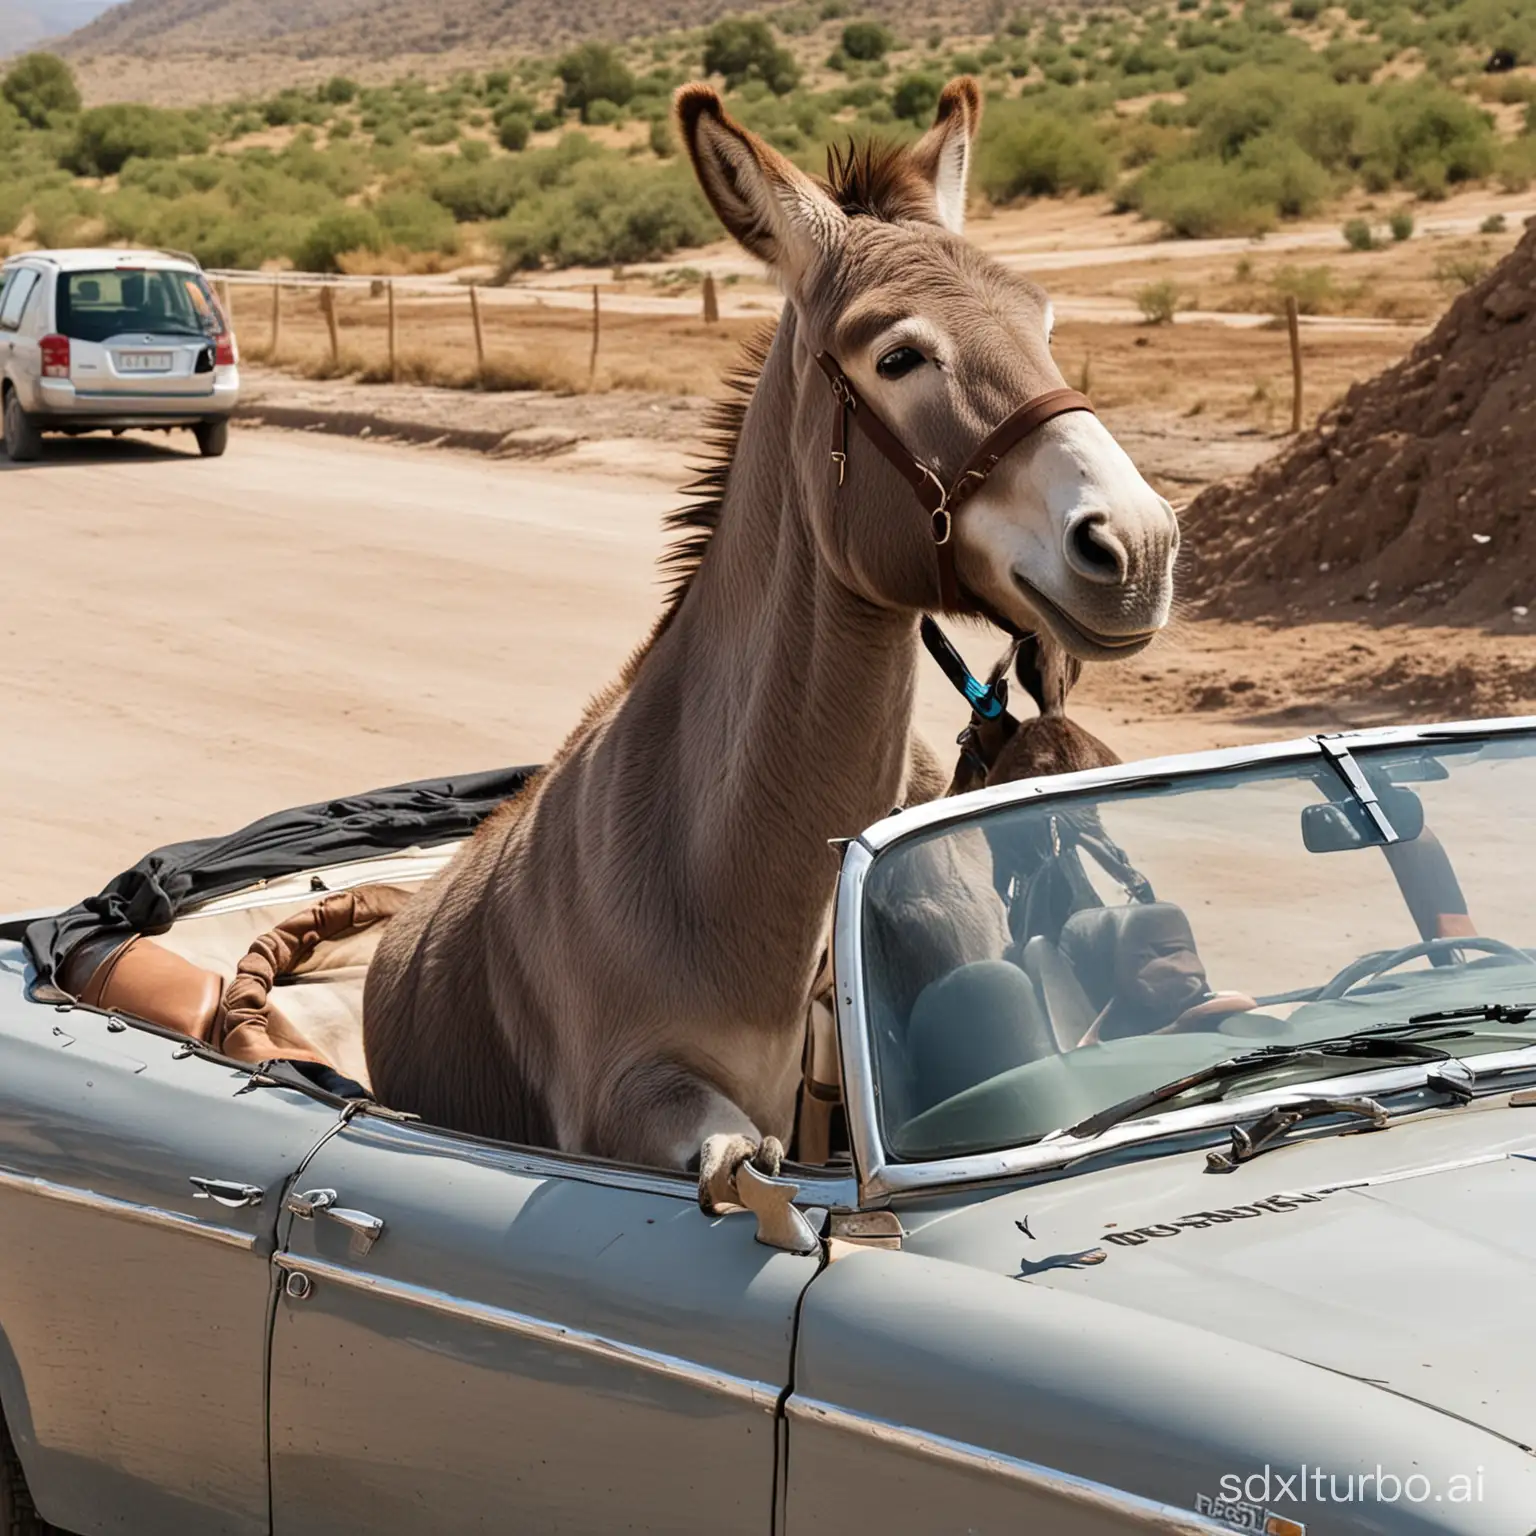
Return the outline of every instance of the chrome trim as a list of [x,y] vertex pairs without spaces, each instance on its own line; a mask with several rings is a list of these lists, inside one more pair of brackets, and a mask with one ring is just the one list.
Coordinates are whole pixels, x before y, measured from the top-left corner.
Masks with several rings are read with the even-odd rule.
[[[1245,766],[1326,758],[1317,738],[1200,752],[1018,782],[927,803],[894,814],[866,831],[845,849],[834,911],[834,976],[844,1103],[857,1172],[860,1208],[883,1205],[893,1196],[1060,1169],[1080,1160],[1158,1138],[1230,1126],[1235,1101],[1185,1108],[1124,1123],[1095,1138],[1071,1139],[1059,1133],[1028,1146],[918,1163],[888,1163],[880,1131],[874,1069],[867,1031],[861,928],[864,885],[876,856],[904,838],[1007,805],[1132,784],[1147,778],[1176,778]],[[1243,1118],[1314,1094],[1391,1093],[1422,1086],[1433,1062],[1308,1081],[1304,1089],[1279,1088],[1241,1098]],[[1330,739],[1358,751],[1419,742],[1429,746],[1467,736],[1520,735],[1536,731],[1536,716],[1408,727],[1387,727],[1332,734]],[[1478,1056],[1478,1077],[1510,1069],[1536,1069],[1530,1048]]]
[[[398,1138],[415,1144],[415,1148],[487,1168],[534,1178],[568,1180],[690,1202],[697,1201],[697,1181],[694,1175],[616,1164],[575,1154],[567,1155],[492,1141],[414,1121],[391,1120],[374,1111],[374,1106],[366,1106],[349,1121],[350,1134]],[[794,1203],[799,1208],[854,1209],[859,1192],[852,1172],[827,1175],[790,1163],[784,1173],[800,1187]]]
[[[1179,777],[1231,768],[1324,756],[1316,737],[1303,737],[1275,743],[1264,743],[1149,759],[1074,773],[1020,781],[927,802],[890,816],[863,832],[862,840],[876,853],[912,833],[951,821],[963,821],[978,812],[1044,796],[1053,797],[1130,784],[1145,778]],[[1416,743],[1430,745],[1463,736],[1536,733],[1536,715],[1402,727],[1385,727],[1326,733],[1331,740],[1356,751]]]
[[0,1167],[0,1189],[32,1194],[55,1202],[91,1210],[140,1224],[198,1237],[248,1251],[254,1251],[258,1242],[257,1235],[202,1222],[193,1217],[89,1191],[64,1186],[39,1177],[24,1175]]
[[782,1390],[767,1383],[743,1378],[684,1359],[494,1305],[466,1300],[439,1290],[369,1274],[321,1260],[302,1258],[291,1253],[278,1253],[274,1261],[281,1269],[338,1284],[355,1290],[547,1344],[562,1346],[615,1364],[654,1374],[774,1414]]
[[792,1423],[814,1424],[855,1434],[897,1451],[918,1455],[954,1468],[995,1477],[1066,1502],[1078,1509],[1132,1522],[1141,1529],[1186,1536],[1231,1536],[1231,1526],[1188,1510],[1014,1456],[833,1405],[820,1400],[792,1395],[786,1403],[786,1415]]

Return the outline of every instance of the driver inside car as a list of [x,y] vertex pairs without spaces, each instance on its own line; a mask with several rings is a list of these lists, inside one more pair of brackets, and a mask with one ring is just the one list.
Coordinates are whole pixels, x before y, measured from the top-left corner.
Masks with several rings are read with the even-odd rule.
[[1242,993],[1212,991],[1188,919],[1182,909],[1164,901],[1080,910],[1069,918],[1062,931],[1060,946],[1097,1015],[1077,1044],[1081,1046],[1138,1035],[1214,1029],[1224,1018],[1256,1008],[1256,1000]]

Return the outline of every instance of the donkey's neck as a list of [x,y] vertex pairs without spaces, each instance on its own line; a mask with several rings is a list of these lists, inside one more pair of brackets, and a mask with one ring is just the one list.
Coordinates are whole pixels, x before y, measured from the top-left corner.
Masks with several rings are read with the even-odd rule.
[[827,839],[852,835],[891,810],[903,793],[908,761],[917,653],[915,616],[875,605],[850,590],[827,568],[805,510],[808,487],[833,472],[827,453],[833,402],[816,373],[800,398],[793,313],[787,311],[750,402],[738,441],[717,529],[679,609],[636,673],[623,713],[635,705],[666,726],[665,751],[677,801],[674,825],[686,829],[688,852],[684,875],[715,918],[738,922],[749,943],[774,948],[773,961],[793,974],[813,963],[837,870]]

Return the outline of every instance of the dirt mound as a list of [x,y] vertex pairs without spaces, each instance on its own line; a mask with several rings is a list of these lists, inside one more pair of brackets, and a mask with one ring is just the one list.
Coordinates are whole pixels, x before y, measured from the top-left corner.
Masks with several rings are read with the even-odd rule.
[[1536,609],[1536,225],[1534,221],[1514,251],[1478,284],[1461,295],[1436,327],[1404,360],[1355,387],[1285,451],[1244,478],[1207,489],[1186,509],[1184,592],[1197,611],[1236,616],[1394,620],[1536,629],[1524,610]]

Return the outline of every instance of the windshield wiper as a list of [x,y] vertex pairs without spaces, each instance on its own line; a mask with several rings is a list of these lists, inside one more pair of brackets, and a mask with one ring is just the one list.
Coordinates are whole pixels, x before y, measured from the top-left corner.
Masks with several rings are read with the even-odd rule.
[[1536,1010],[1536,1003],[1505,1003],[1494,1002],[1411,1015],[1406,1025],[1377,1026],[1377,1033],[1392,1033],[1421,1026],[1462,1021],[1480,1021],[1510,1023],[1524,1023]]
[[1096,1113],[1058,1134],[1080,1139],[1096,1136],[1116,1125],[1201,1086],[1229,1083],[1248,1076],[1261,1075],[1277,1068],[1310,1062],[1337,1063],[1355,1058],[1384,1062],[1443,1062],[1451,1059],[1451,1052],[1392,1036],[1357,1035],[1290,1046],[1271,1046],[1220,1061],[1174,1081],[1133,1096]]
[[1230,1172],[1274,1145],[1291,1130],[1305,1121],[1318,1118],[1353,1115],[1371,1120],[1371,1129],[1384,1129],[1390,1119],[1388,1112],[1377,1100],[1362,1096],[1347,1098],[1319,1097],[1273,1108],[1248,1129],[1235,1125],[1230,1128],[1231,1150],[1227,1152],[1212,1151],[1207,1154],[1207,1171],[1220,1173]]

